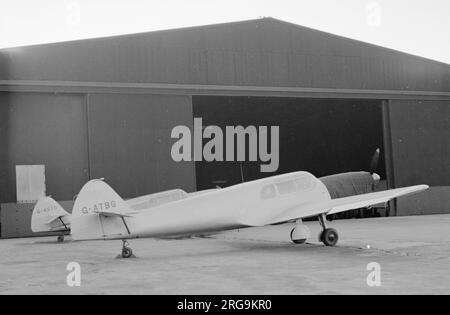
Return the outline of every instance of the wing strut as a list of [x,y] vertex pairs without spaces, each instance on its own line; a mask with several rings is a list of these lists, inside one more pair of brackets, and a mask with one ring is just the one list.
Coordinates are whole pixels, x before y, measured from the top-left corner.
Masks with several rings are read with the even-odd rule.
[[130,235],[131,234],[128,226],[125,220],[124,216],[121,216],[122,222],[123,222],[128,234]]
[[103,211],[99,211],[97,212],[100,216],[109,217],[120,217],[127,231],[128,235],[131,235],[130,229],[129,229],[128,225],[125,220],[125,217],[132,217],[132,215],[127,214],[123,214],[115,212]]
[[60,220],[66,230],[69,230],[67,226],[62,219],[61,215],[58,219]]

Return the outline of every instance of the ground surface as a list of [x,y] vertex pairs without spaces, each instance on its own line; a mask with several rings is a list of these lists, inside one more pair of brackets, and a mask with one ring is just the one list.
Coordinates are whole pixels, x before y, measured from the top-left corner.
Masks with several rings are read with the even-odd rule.
[[[115,258],[121,247],[121,241],[69,242],[57,244],[54,238],[37,238],[0,240],[0,294],[234,294],[435,294],[450,293],[450,215],[335,221],[329,224],[340,232],[340,242],[336,248],[326,248],[317,241],[319,226],[317,222],[307,223],[311,230],[311,238],[306,245],[292,245],[288,238],[292,224],[227,232],[213,236],[182,239],[143,239],[131,241],[131,245],[138,258],[125,260]],[[78,262],[81,267],[81,287],[70,287],[66,284],[67,266],[71,262]],[[381,265],[381,287],[368,287],[366,280],[370,272],[366,268],[371,261]]]

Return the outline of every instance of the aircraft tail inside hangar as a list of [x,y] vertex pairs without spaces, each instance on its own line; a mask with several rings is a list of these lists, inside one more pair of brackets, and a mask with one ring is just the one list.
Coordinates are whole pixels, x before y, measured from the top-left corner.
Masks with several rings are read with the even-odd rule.
[[393,215],[449,213],[450,206],[450,65],[318,31],[270,18],[240,22],[0,50],[0,192],[2,237],[30,235],[29,222],[33,203],[18,198],[17,166],[45,166],[45,193],[69,204],[87,179],[103,177],[125,198],[177,187],[190,191],[210,187],[216,181],[239,182],[243,173],[246,180],[264,176],[253,163],[246,163],[241,174],[240,165],[194,162],[175,163],[170,157],[171,131],[177,125],[192,127],[194,117],[202,116],[205,124],[280,125],[280,173],[300,169],[311,171],[318,176],[367,168],[375,147],[382,147],[384,157],[379,170],[389,187],[425,184],[432,186],[430,190],[407,200],[398,200]]

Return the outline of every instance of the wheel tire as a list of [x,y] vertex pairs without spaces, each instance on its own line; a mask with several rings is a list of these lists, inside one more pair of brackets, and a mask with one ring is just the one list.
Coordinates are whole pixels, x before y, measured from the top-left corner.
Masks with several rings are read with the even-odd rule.
[[304,244],[306,241],[306,239],[295,239],[294,241],[293,236],[293,235],[295,228],[293,228],[290,233],[290,237],[292,242],[295,244]]
[[122,257],[125,258],[130,258],[133,254],[132,250],[129,248],[126,247],[122,249]]
[[61,243],[64,242],[64,237],[65,236],[61,235],[57,237],[57,242]]
[[330,229],[326,229],[321,233],[320,238],[323,243],[327,246],[329,246],[331,247],[336,245],[339,239],[337,231],[334,229],[328,228]]

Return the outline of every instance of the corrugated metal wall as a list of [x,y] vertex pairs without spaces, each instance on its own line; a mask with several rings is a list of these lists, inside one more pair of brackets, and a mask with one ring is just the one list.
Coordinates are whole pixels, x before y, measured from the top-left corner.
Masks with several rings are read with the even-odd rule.
[[32,93],[0,93],[0,202],[16,202],[16,182],[15,165],[24,165],[44,164],[46,168],[46,179],[47,193],[61,200],[71,200],[75,194],[88,179],[87,128],[85,100],[83,95],[68,94]]
[[186,96],[130,95],[108,94],[93,94],[88,97],[89,111],[90,174],[92,178],[106,177],[107,181],[124,197],[133,197],[167,189],[180,188],[189,191],[195,191],[195,166],[194,162],[175,163],[171,157],[171,146],[176,141],[171,139],[171,129],[178,125],[185,125],[192,129],[193,124],[191,98]]
[[450,91],[450,69],[449,65],[375,46],[272,19],[261,19],[252,21],[122,36],[2,50],[0,54],[0,79],[11,80],[42,80],[163,83],[302,87],[362,89],[394,89],[425,91]]
[[428,190],[419,194],[414,195],[403,198],[399,198],[396,202],[396,215],[401,216],[419,215],[442,214],[450,214],[450,186],[441,186],[437,187],[432,187]]
[[450,186],[450,102],[440,101],[402,101],[396,100],[389,103],[389,111],[391,130],[395,185],[398,187],[425,183],[434,186]]
[[30,229],[31,211],[34,205],[15,205],[16,193],[15,164],[44,164],[46,168],[46,178],[47,194],[58,200],[71,200],[90,178],[105,178],[124,199],[176,187],[195,192],[195,162],[174,163],[170,155],[172,142],[171,129],[178,125],[184,125],[192,128],[193,119],[191,100],[190,96],[98,94],[93,95],[79,94],[15,93],[0,93],[0,192],[2,237],[19,237],[32,235]]
[[178,124],[192,126],[192,109],[190,97],[183,96],[135,95],[101,94],[88,96],[80,94],[8,93],[0,93],[0,183],[0,202],[16,202],[15,165],[42,164],[46,165],[46,177],[47,193],[59,200],[71,200],[89,178],[105,177],[125,198],[175,187],[179,187],[190,191],[195,190],[195,163],[174,163],[170,156],[171,140],[170,136],[172,128]]
[[395,186],[400,187],[417,184],[427,184],[433,187],[428,191],[411,198],[400,198],[397,202],[397,215],[429,214],[438,213],[450,213],[450,102],[440,101],[402,101],[397,100],[389,102],[390,133],[392,146],[392,159]]
[[[57,232],[32,233],[31,229],[31,218],[34,204],[30,204],[2,203],[0,210],[0,221],[1,225],[0,228],[1,232],[0,237],[5,238],[25,237],[36,236],[54,235],[61,234]],[[67,211],[71,213],[74,201],[59,201],[59,204]]]

